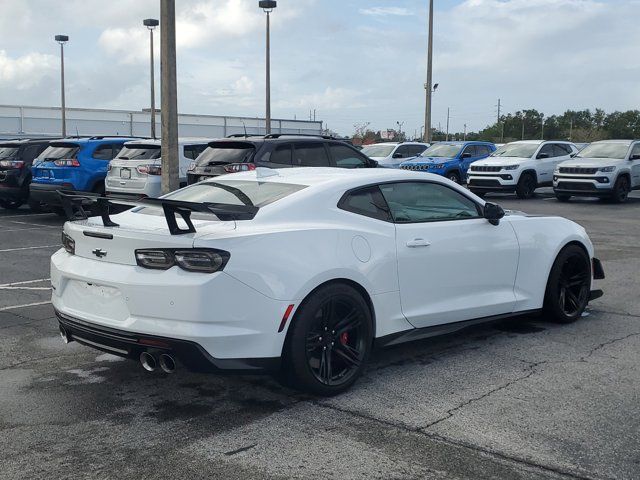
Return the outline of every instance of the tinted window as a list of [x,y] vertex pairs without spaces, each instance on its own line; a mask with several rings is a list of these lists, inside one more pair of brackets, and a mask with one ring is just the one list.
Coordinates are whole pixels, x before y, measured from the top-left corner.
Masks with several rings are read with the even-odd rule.
[[193,159],[193,160],[197,159],[200,154],[207,148],[207,145],[188,145],[184,146],[184,156],[189,159]]
[[416,182],[402,182],[404,183],[386,184],[380,185],[380,189],[388,205],[393,218],[396,223],[410,223],[449,220],[457,220],[480,217],[477,205],[471,200],[451,188],[436,183]]
[[409,146],[405,145],[398,147],[396,151],[394,152],[394,156],[400,155],[399,159],[400,158],[407,158],[411,156],[409,149]]
[[164,197],[176,200],[195,202],[206,202],[236,205],[251,205],[260,207],[276,201],[305,188],[305,185],[289,184],[285,183],[231,180],[224,180],[220,179],[215,181],[206,181],[198,183],[174,192]]
[[76,155],[79,149],[79,146],[75,144],[52,144],[43,151],[39,158],[43,160],[70,159],[76,158]]
[[623,159],[625,158],[630,146],[630,142],[595,142],[585,147],[575,158],[606,158]]
[[19,146],[0,146],[0,159],[11,159],[18,158],[19,148]]
[[366,168],[369,164],[366,158],[361,155],[353,149],[347,146],[338,144],[330,144],[329,149],[336,166],[343,168]]
[[540,150],[538,153],[538,157],[543,154],[546,154],[548,158],[556,156],[555,155],[554,150],[552,144],[545,144]]
[[273,151],[268,159],[272,163],[282,165],[291,165],[292,161],[292,149],[291,145],[280,145]]
[[119,159],[128,160],[134,160],[155,159],[160,158],[161,152],[161,147],[158,145],[134,144],[128,144],[119,151],[116,157]]
[[362,153],[369,157],[381,158],[389,156],[394,151],[395,145],[375,144],[373,145],[363,146]]
[[222,165],[232,163],[240,163],[249,162],[255,150],[253,144],[242,142],[216,142],[209,145],[198,158],[198,165],[202,166],[213,165]]
[[554,156],[558,157],[559,156],[566,156],[572,153],[571,147],[569,145],[563,144],[554,144],[553,149],[554,147]]
[[471,157],[475,157],[480,155],[477,152],[477,147],[473,145],[469,145],[464,149],[463,154],[467,153],[471,155]]
[[293,166],[307,166],[324,167],[329,166],[329,162],[324,145],[323,143],[308,143],[304,144],[295,144],[294,151]]
[[385,221],[389,221],[390,217],[388,209],[378,187],[374,186],[364,188],[348,193],[339,204],[339,208],[361,215]]
[[492,153],[491,156],[496,157],[513,157],[530,158],[535,152],[540,145],[537,143],[522,143],[517,142],[513,143],[510,143],[502,146]]
[[30,162],[40,154],[43,150],[42,145],[30,145],[26,147],[25,147],[23,152],[22,155],[22,160],[26,162]]
[[114,154],[113,152],[113,148],[111,144],[104,144],[97,147],[94,151],[92,157],[95,159],[107,160],[111,160]]
[[460,145],[440,143],[436,143],[428,148],[424,151],[423,156],[428,157],[432,157],[453,158],[457,156],[460,151],[461,147]]
[[488,156],[491,152],[491,151],[488,146],[484,145],[476,145],[476,149],[478,157],[479,156]]
[[413,146],[409,146],[409,151],[411,156],[416,156],[422,153],[427,148],[426,146],[416,145],[411,145]]
[[640,155],[640,143],[636,143],[633,147],[630,154],[630,158],[634,155]]

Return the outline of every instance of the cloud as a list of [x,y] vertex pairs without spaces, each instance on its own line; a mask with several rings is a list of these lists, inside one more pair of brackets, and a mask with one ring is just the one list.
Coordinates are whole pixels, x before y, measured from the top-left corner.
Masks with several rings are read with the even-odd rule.
[[407,9],[400,7],[390,7],[375,7],[360,9],[359,13],[363,15],[378,16],[409,16],[413,14]]
[[52,55],[48,55],[34,52],[26,54],[16,58],[9,57],[5,50],[0,50],[0,85],[4,88],[10,88],[18,90],[28,90],[38,85],[45,79],[51,77],[56,74],[59,67],[59,59]]

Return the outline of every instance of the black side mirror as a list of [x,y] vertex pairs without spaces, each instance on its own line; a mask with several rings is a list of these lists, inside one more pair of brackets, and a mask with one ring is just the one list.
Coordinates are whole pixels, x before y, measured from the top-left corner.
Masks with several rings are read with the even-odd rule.
[[461,159],[471,158],[472,156],[472,154],[468,152],[466,152],[461,155]]
[[549,158],[549,154],[545,153],[540,153],[537,155],[537,159],[544,159]]
[[487,202],[484,206],[484,218],[489,221],[492,225],[499,225],[500,220],[505,216],[505,212],[501,206],[497,204]]
[[630,160],[636,160],[640,159],[640,154],[633,154],[632,156],[631,154]]
[[371,168],[375,168],[379,167],[379,162],[375,160],[370,159],[369,162],[370,162],[369,164]]
[[401,153],[397,153],[397,152],[393,154],[392,158],[403,158],[403,155]]

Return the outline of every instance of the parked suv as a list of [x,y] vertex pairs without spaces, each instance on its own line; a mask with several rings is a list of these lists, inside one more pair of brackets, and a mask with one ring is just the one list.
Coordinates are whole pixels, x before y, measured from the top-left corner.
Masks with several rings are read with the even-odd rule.
[[[161,140],[137,140],[125,143],[116,158],[110,162],[105,182],[107,193],[114,193],[120,195],[130,195],[136,197],[157,197],[162,194],[161,187]],[[179,180],[181,188],[187,185],[187,171],[189,166],[207,147],[210,140],[200,139],[182,139],[178,140],[179,160]]]
[[537,188],[544,186],[551,186],[553,173],[557,165],[578,152],[578,148],[570,142],[558,141],[526,140],[509,143],[497,149],[489,158],[474,163],[469,170],[468,183],[468,188],[474,193],[481,196],[489,192],[515,192],[519,198],[525,199],[533,197]]
[[618,204],[626,201],[630,191],[640,189],[640,140],[607,140],[592,143],[582,150],[570,160],[559,164],[553,176],[554,191],[558,200],[567,201],[573,196],[593,196],[610,199]]
[[361,150],[363,154],[376,161],[381,167],[394,168],[398,168],[402,162],[419,155],[429,147],[428,143],[411,142],[393,143],[381,143],[364,146]]
[[17,209],[29,199],[29,188],[32,176],[32,166],[33,160],[45,150],[52,139],[48,138],[41,138],[37,139],[26,139],[7,141],[0,141],[0,206],[9,209]]
[[207,149],[191,164],[187,173],[187,179],[190,184],[215,176],[247,170],[252,170],[257,167],[280,168],[302,167],[306,166],[315,167],[366,168],[376,167],[378,164],[347,143],[336,140],[331,137],[277,134],[262,136],[234,136],[210,142]]
[[59,197],[56,192],[61,189],[76,191],[101,193],[105,191],[104,180],[106,176],[109,163],[117,154],[126,142],[135,139],[130,137],[91,137],[89,138],[69,138],[51,142],[48,147],[34,162],[32,172],[33,176],[29,204],[34,209],[40,209],[46,207],[53,209],[56,213],[63,214]]
[[461,183],[466,180],[468,168],[472,163],[485,158],[497,148],[491,142],[470,141],[468,142],[439,142],[434,144],[426,150],[419,156],[414,159],[401,163],[400,168],[408,170],[415,170],[428,172],[444,176],[457,183]]

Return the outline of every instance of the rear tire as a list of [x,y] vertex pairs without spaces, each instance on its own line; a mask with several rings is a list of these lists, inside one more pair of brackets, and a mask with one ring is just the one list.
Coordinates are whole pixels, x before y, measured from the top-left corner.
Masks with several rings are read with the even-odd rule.
[[459,184],[461,183],[460,176],[457,172],[454,171],[452,172],[447,173],[446,177],[450,180],[457,184]]
[[367,302],[355,288],[345,283],[333,283],[319,288],[308,297],[299,308],[293,319],[285,348],[285,362],[284,367],[290,384],[299,389],[321,396],[332,396],[349,389],[361,374],[370,352],[373,338],[372,316]]
[[590,294],[591,276],[591,264],[589,256],[582,248],[576,245],[569,245],[560,251],[551,270],[546,288],[544,304],[544,312],[550,320],[559,323],[570,323],[579,319],[587,306]]
[[631,189],[630,190],[629,178],[623,175],[618,178],[615,183],[613,193],[611,197],[612,202],[620,204],[626,202]]
[[537,183],[535,177],[529,173],[525,173],[520,178],[516,187],[516,194],[518,198],[523,199],[528,199],[533,197],[535,193],[535,189],[537,188]]
[[28,205],[30,209],[33,213],[40,213],[44,212],[44,209],[41,203],[37,201],[33,200],[29,199],[31,200],[28,200]]
[[1,200],[0,202],[0,206],[6,209],[10,210],[14,210],[19,208],[24,202],[21,200]]
[[556,194],[556,197],[558,201],[562,202],[566,202],[570,201],[571,197],[571,195],[560,194]]

